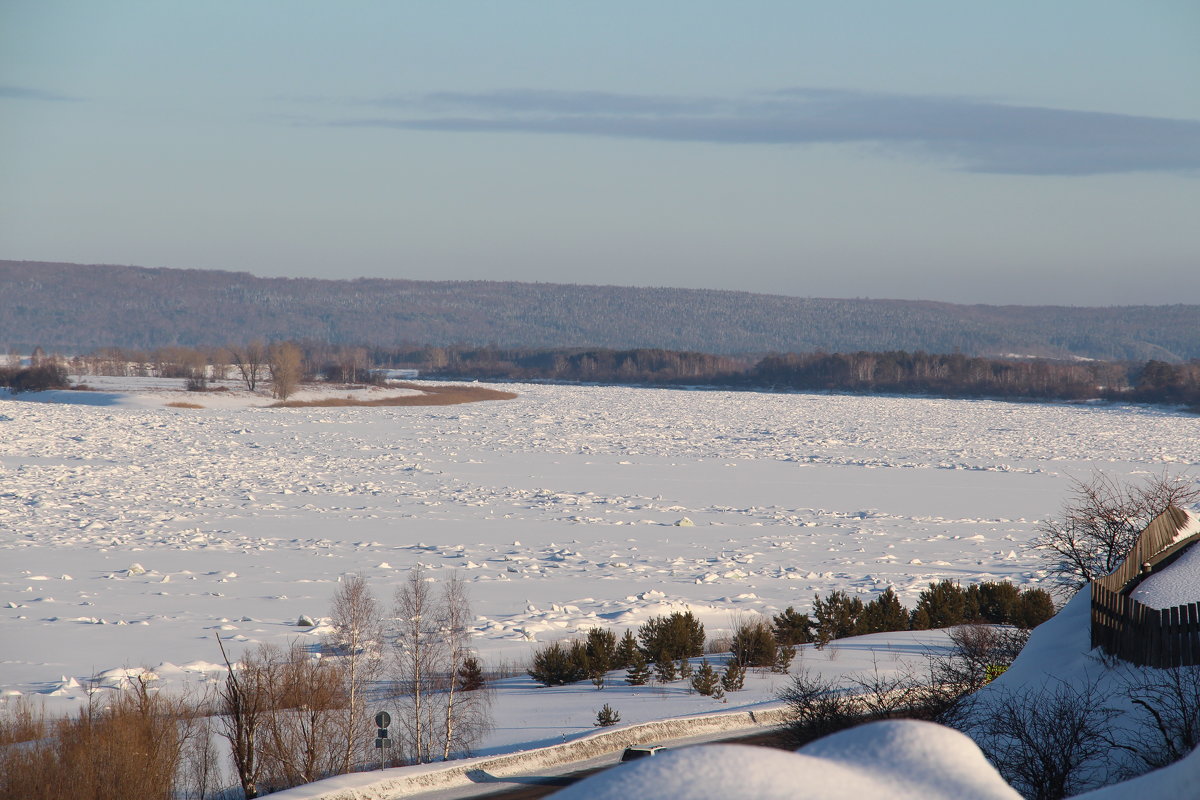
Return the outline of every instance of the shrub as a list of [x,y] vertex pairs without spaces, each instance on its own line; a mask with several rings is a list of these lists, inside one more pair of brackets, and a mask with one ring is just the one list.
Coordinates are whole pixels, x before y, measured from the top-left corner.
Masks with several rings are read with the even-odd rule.
[[786,729],[793,746],[799,746],[826,735],[851,727],[862,722],[861,713],[834,679],[822,678],[803,670],[792,677],[791,684],[778,695],[788,705],[789,719]]

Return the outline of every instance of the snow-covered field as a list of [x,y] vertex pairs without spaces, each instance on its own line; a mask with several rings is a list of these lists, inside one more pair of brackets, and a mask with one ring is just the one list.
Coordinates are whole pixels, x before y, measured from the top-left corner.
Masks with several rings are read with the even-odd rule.
[[[237,391],[201,410],[164,407],[168,402],[193,400],[176,381],[123,379],[107,382],[99,393],[59,392],[0,399],[0,691],[42,694],[53,706],[74,707],[89,676],[116,683],[123,669],[144,665],[179,681],[206,679],[219,659],[214,634],[241,644],[317,640],[324,629],[295,626],[299,615],[324,616],[340,576],[359,572],[386,598],[412,564],[423,563],[435,577],[456,570],[468,579],[479,628],[475,643],[487,662],[523,661],[533,645],[600,625],[621,629],[687,605],[713,634],[741,611],[806,610],[814,593],[839,589],[870,594],[893,584],[908,605],[931,579],[1040,581],[1037,561],[1024,547],[1040,520],[1056,513],[1073,477],[1101,467],[1122,476],[1188,468],[1200,462],[1197,418],[1159,410],[899,398],[519,385],[517,400],[442,407],[271,409]],[[544,741],[590,726],[591,720],[538,718],[504,723],[487,746]],[[648,690],[644,698],[613,701],[626,721],[701,710]],[[770,697],[766,685],[738,702]],[[713,701],[680,692],[690,704]]]

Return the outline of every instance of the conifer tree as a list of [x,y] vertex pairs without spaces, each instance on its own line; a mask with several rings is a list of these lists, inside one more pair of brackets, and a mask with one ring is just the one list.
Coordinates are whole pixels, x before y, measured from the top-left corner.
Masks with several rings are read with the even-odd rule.
[[475,691],[481,689],[485,686],[485,679],[481,663],[476,656],[468,656],[464,660],[462,665],[457,673],[460,691]]
[[884,592],[865,606],[856,629],[857,634],[908,630],[910,623],[910,614],[901,604],[893,589],[889,586]]
[[640,686],[644,685],[649,681],[651,674],[650,669],[643,655],[639,651],[635,651],[625,679],[627,684],[635,686]]
[[715,671],[705,658],[701,666],[697,669],[694,675],[691,679],[691,687],[698,693],[704,696],[712,696],[714,692],[719,686],[719,679]]
[[616,669],[626,669],[632,666],[638,651],[637,640],[632,630],[627,629],[621,639],[616,650],[612,667]]
[[619,713],[606,703],[600,710],[597,715],[597,720],[593,725],[597,727],[607,727],[615,725],[621,721]]
[[616,653],[617,646],[615,633],[607,629],[594,628],[588,631],[585,646],[588,659],[593,670],[606,671],[615,667]]
[[657,682],[662,683],[668,683],[677,680],[678,677],[675,660],[664,654],[661,654],[655,661],[655,667],[654,671]]
[[808,615],[797,612],[794,607],[790,606],[786,610],[772,618],[775,637],[780,644],[787,645],[804,644],[812,641],[813,623]]
[[818,648],[823,648],[829,641],[854,635],[864,608],[860,599],[847,595],[844,591],[838,590],[830,593],[827,599],[823,600],[818,596],[814,598],[813,611],[816,622],[815,640]]
[[774,662],[770,667],[771,672],[781,674],[787,674],[791,664],[796,654],[796,647],[793,645],[785,645],[778,645]]
[[735,659],[731,659],[727,661],[721,680],[721,685],[725,692],[733,692],[742,690],[744,684],[745,672],[745,668]]

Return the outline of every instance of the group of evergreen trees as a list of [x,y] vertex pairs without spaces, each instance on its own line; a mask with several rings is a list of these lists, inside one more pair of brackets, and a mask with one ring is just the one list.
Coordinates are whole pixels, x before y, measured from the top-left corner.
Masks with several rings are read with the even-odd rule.
[[603,689],[608,671],[626,670],[626,683],[643,686],[652,678],[661,684],[687,678],[699,694],[722,696],[720,690],[735,691],[741,688],[745,668],[758,668],[786,674],[799,644],[814,643],[819,649],[835,639],[881,632],[943,628],[972,623],[1010,625],[1023,629],[1033,629],[1056,613],[1051,596],[1040,588],[1019,589],[1009,582],[984,582],[964,587],[949,579],[931,583],[920,593],[914,610],[905,609],[891,586],[867,603],[840,590],[814,597],[811,615],[798,612],[791,606],[769,619],[754,617],[738,620],[728,644],[730,654],[719,677],[706,659],[698,669],[688,660],[703,655],[706,642],[703,624],[689,611],[651,618],[635,632],[627,630],[619,640],[613,630],[591,629],[585,639],[553,642],[536,651],[528,675],[545,686],[563,685],[589,679]]
[[645,685],[653,679],[662,684],[686,678],[700,694],[721,697],[724,691],[736,691],[742,689],[745,664],[735,657],[730,659],[722,675],[718,677],[706,659],[698,670],[693,667],[689,659],[702,655],[705,647],[704,625],[688,611],[653,617],[640,626],[636,634],[628,629],[618,641],[614,632],[606,629],[590,629],[585,639],[553,642],[535,651],[528,675],[545,686],[562,685],[589,679],[600,689],[604,688],[607,672],[614,670],[626,670],[625,682],[631,685]]
[[[812,619],[799,615],[807,624],[792,622],[792,629],[807,631],[805,641],[813,641],[820,647],[835,639],[880,632],[944,628],[973,623],[1007,624],[1024,629],[1032,629],[1055,614],[1054,603],[1049,593],[1039,588],[1020,589],[1008,582],[984,582],[963,587],[948,579],[932,583],[919,594],[916,607],[910,612],[901,603],[891,587],[866,604],[842,591],[831,592],[825,599],[814,597]],[[785,614],[796,614],[789,606]]]

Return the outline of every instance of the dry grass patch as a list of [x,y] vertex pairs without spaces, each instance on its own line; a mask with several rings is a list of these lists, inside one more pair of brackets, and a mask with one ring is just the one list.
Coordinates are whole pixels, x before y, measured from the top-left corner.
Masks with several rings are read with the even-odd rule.
[[288,401],[275,404],[271,407],[297,408],[310,407],[380,407],[403,406],[441,406],[493,400],[507,400],[517,398],[517,393],[491,389],[470,384],[460,385],[439,385],[421,386],[409,383],[392,384],[389,388],[404,388],[418,391],[423,394],[373,399],[333,398],[309,401]]
[[205,407],[196,403],[184,402],[171,402],[166,404],[166,407],[190,409],[202,409]]

